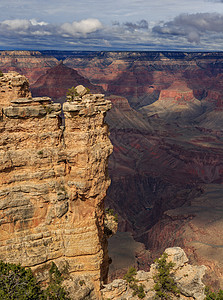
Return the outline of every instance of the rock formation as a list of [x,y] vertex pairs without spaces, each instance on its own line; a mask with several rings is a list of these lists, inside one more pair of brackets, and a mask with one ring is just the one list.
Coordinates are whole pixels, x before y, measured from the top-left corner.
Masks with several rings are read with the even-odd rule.
[[15,72],[9,72],[11,73],[6,73],[1,77],[0,78],[0,104],[1,108],[9,105],[10,101],[14,100],[18,98],[28,98],[32,95],[31,94],[29,90],[29,85],[27,80],[25,76],[22,76]]
[[76,98],[73,102],[64,103],[65,127],[61,125],[61,119],[59,115],[61,111],[60,104],[53,103],[49,97],[31,98],[28,89],[28,82],[24,77],[14,73],[9,73],[1,77],[1,95],[5,94],[1,101],[2,114],[0,124],[0,164],[1,168],[0,189],[0,259],[9,262],[18,263],[31,267],[41,281],[45,281],[51,262],[55,262],[60,269],[66,266],[72,278],[87,278],[98,293],[101,282],[106,279],[108,267],[107,242],[104,233],[104,200],[110,181],[107,172],[107,160],[112,151],[112,146],[108,136],[108,128],[104,121],[105,112],[111,108],[111,102],[104,99],[102,94],[86,94]]
[[189,89],[184,81],[180,80],[175,80],[168,89],[165,89],[160,92],[159,99],[155,102],[147,106],[143,106],[141,110],[145,113],[150,117],[156,116],[164,118],[169,121],[176,121],[181,122],[187,120],[192,120],[200,115],[201,115],[202,111],[201,102],[195,98],[193,94],[193,90]]
[[[204,300],[205,296],[204,291],[205,287],[201,280],[205,274],[206,266],[196,266],[188,264],[188,259],[185,253],[182,248],[176,247],[165,249],[165,253],[167,254],[167,262],[172,262],[174,265],[173,269],[171,273],[180,291],[179,297],[175,297],[172,294],[172,299],[187,300],[194,300]],[[117,300],[126,299],[130,299],[135,300],[139,299],[138,296],[133,294],[134,290],[132,289],[127,281],[123,279],[117,279],[112,282],[104,286],[102,290],[103,297],[106,299],[113,299]],[[137,281],[137,285],[143,285],[145,294],[145,299],[150,300],[154,300],[155,292],[154,288],[155,284],[154,277],[157,273],[157,263],[152,264],[149,272],[142,271],[138,271],[135,277]]]

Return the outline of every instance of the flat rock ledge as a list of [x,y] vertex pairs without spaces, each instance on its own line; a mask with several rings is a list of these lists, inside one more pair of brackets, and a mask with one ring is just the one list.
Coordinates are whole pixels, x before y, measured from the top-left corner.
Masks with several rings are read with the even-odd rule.
[[72,101],[68,101],[63,104],[63,109],[65,117],[71,118],[75,115],[81,115],[92,116],[100,112],[105,112],[111,109],[112,105],[110,100],[105,100],[103,94],[87,94],[80,97],[75,97]]
[[[205,291],[205,286],[202,282],[202,279],[205,273],[206,267],[204,266],[193,266],[188,263],[188,259],[183,249],[179,247],[165,249],[165,253],[168,255],[167,260],[168,262],[172,261],[174,264],[173,272],[172,274],[179,289],[181,293],[179,297],[172,296],[172,299],[189,300],[204,300],[205,298],[204,289]],[[102,290],[101,289],[103,299],[128,300],[139,300],[138,296],[133,296],[133,290],[129,286],[126,280],[121,279],[117,279],[110,283],[104,286]],[[157,263],[152,264],[149,272],[142,271],[138,271],[135,277],[138,281],[137,283],[138,285],[142,284],[144,286],[145,298],[143,299],[149,300],[153,300],[155,295],[154,287],[155,283],[153,278],[157,271]]]
[[10,118],[14,118],[19,119],[17,118],[43,117],[47,115],[52,118],[57,117],[61,112],[61,104],[57,103],[53,103],[53,101],[48,97],[37,97],[35,98],[30,97],[26,98],[19,98],[11,101],[11,106],[10,106],[3,108],[3,113],[6,117]]

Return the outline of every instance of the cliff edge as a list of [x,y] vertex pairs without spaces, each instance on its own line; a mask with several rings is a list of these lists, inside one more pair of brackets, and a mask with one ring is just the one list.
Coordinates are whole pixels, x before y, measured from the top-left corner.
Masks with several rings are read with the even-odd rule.
[[0,104],[1,108],[0,131],[0,236],[0,259],[7,262],[20,263],[24,266],[30,266],[40,281],[45,282],[52,260],[60,268],[66,267],[71,278],[87,278],[98,293],[102,281],[106,280],[108,267],[107,242],[104,233],[104,200],[110,181],[107,171],[107,160],[112,151],[112,146],[108,136],[108,128],[104,121],[105,112],[111,108],[111,102],[104,99],[102,94],[84,94],[72,101],[64,103],[65,126],[61,126],[61,120],[60,116],[61,108],[60,104],[53,103],[49,97],[32,98],[30,93],[28,79],[12,71],[0,77]]

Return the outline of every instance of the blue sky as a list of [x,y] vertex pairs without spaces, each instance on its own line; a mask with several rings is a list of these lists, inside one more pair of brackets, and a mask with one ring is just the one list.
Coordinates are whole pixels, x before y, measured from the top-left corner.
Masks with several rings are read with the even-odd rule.
[[77,1],[73,0],[0,0],[0,49],[34,49],[38,50],[45,49],[72,50],[148,50],[223,51],[223,0],[126,0],[114,0],[110,1],[88,0]]

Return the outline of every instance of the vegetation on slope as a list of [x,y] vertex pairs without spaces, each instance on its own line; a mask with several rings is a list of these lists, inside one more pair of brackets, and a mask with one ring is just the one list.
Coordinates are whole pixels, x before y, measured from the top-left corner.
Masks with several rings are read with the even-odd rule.
[[33,274],[30,268],[25,268],[20,265],[13,264],[0,261],[0,298],[6,300],[69,300],[63,287],[62,286],[63,277],[55,264],[53,262],[49,271],[50,282],[46,290],[42,290],[39,284]]
[[167,299],[172,299],[172,295],[178,296],[180,292],[174,279],[171,275],[171,271],[174,266],[175,265],[171,262],[167,262],[167,257],[168,257],[166,253],[163,253],[161,257],[160,258],[155,260],[155,262],[157,265],[158,274],[154,276],[155,285],[154,288],[156,292],[155,300],[156,299],[164,299],[169,300]]
[[130,267],[128,271],[125,275],[124,278],[128,283],[130,288],[133,289],[133,293],[132,296],[138,295],[138,298],[143,299],[145,297],[144,286],[142,284],[138,285],[137,282],[138,282],[136,278],[135,280],[136,270],[134,267]]

